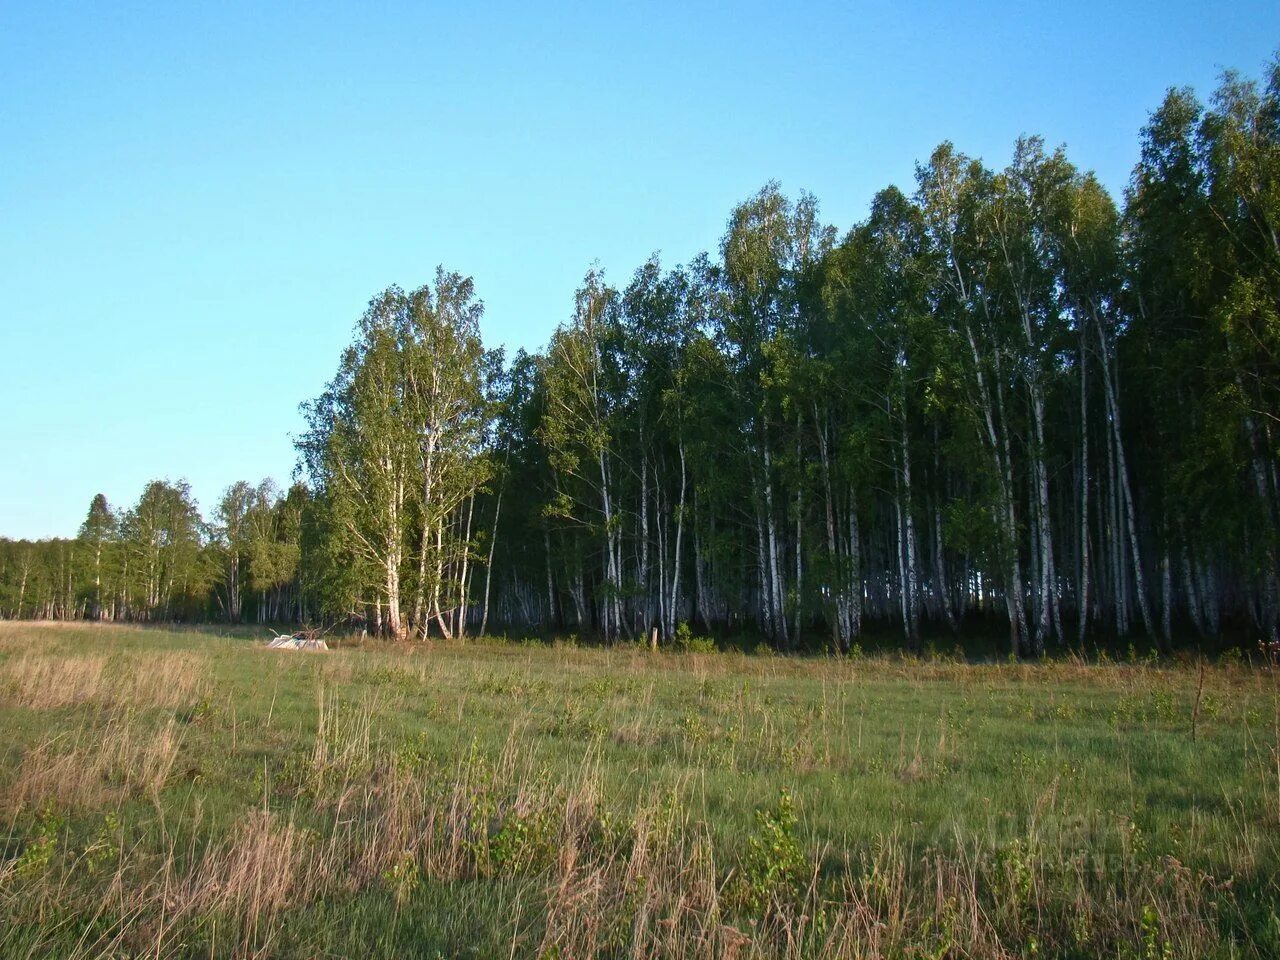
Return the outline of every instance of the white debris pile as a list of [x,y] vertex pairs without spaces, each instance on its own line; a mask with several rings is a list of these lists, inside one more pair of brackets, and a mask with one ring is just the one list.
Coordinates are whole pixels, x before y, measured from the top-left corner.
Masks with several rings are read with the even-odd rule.
[[320,651],[329,650],[326,642],[313,631],[304,631],[294,634],[281,634],[276,636],[267,643],[267,647],[272,649]]

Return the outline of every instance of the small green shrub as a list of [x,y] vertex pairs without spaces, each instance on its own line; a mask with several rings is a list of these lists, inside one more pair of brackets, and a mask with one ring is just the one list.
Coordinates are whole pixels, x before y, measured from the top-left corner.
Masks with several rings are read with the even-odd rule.
[[748,840],[747,850],[739,868],[737,898],[745,909],[757,913],[764,912],[771,904],[791,902],[799,899],[808,870],[808,862],[795,832],[798,821],[791,792],[783,788],[776,806],[756,811],[757,831]]
[[14,869],[17,875],[24,879],[32,879],[43,874],[50,868],[59,844],[59,837],[65,824],[64,820],[49,802],[41,811],[37,825],[35,836],[17,859]]
[[101,829],[95,839],[86,846],[83,852],[82,859],[87,869],[92,872],[118,858],[120,854],[120,847],[117,841],[120,834],[120,824],[116,814],[108,812],[104,817]]
[[417,860],[409,851],[405,851],[400,856],[383,874],[383,880],[393,892],[397,902],[403,902],[421,885],[421,869]]
[[717,648],[714,638],[694,636],[688,622],[682,622],[677,626],[672,643],[674,648],[680,652],[691,653],[715,653]]
[[563,807],[559,804],[554,804],[529,813],[510,812],[489,840],[488,854],[495,873],[513,876],[545,867],[553,861],[557,850],[555,833],[556,815]]
[[1141,960],[1172,960],[1174,955],[1172,945],[1162,937],[1159,918],[1155,908],[1148,904],[1144,906],[1141,919],[1142,945]]

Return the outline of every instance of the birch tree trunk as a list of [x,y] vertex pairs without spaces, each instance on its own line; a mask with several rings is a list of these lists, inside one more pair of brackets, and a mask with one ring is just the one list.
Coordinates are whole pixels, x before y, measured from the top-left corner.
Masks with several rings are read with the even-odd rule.
[[849,646],[846,585],[841,575],[836,530],[835,510],[827,432],[829,417],[820,416],[815,402],[814,409],[814,422],[818,443],[823,485],[829,578],[833,589],[832,608],[829,614],[833,648],[839,652],[847,652]]
[[668,605],[668,637],[674,636],[678,609],[681,565],[681,552],[684,522],[686,486],[686,462],[683,437],[678,442],[680,465],[680,493],[676,513],[676,528],[671,578],[670,601]]
[[1137,599],[1145,630],[1149,636],[1155,636],[1154,625],[1146,590],[1145,577],[1138,537],[1134,503],[1127,466],[1122,435],[1116,378],[1112,365],[1114,361],[1108,338],[1102,329],[1100,320],[1095,313],[1095,323],[1103,352],[1102,359],[1104,390],[1107,402],[1112,435],[1123,503],[1124,517],[1133,563],[1133,570]]
[[1080,378],[1080,476],[1079,561],[1077,592],[1077,641],[1082,650],[1088,627],[1090,596],[1090,575],[1089,491],[1090,487],[1089,439],[1087,376],[1087,345],[1082,331],[1079,352]]
[[901,493],[899,500],[900,526],[902,533],[903,577],[902,583],[904,627],[908,644],[913,649],[918,649],[920,644],[919,623],[919,593],[917,585],[917,546],[912,506],[913,490],[909,444],[905,406],[900,410],[901,430]]
[[801,419],[797,408],[796,425],[796,460],[797,472],[796,484],[795,553],[795,607],[793,635],[796,643],[800,643],[803,607],[803,474],[802,466]]
[[784,648],[788,646],[783,590],[780,573],[777,527],[773,493],[772,462],[766,436],[763,452],[764,468],[765,516],[768,552],[769,584],[769,602],[771,609],[771,619],[778,643]]
[[475,502],[475,497],[473,494],[469,499],[465,529],[462,542],[463,551],[461,565],[461,571],[458,582],[458,610],[455,633],[456,637],[464,637],[466,633],[466,625],[469,602],[468,587],[468,573],[471,553],[470,544]]
[[505,489],[505,484],[499,486],[496,498],[494,518],[491,533],[486,569],[481,621],[479,633],[482,637],[486,635],[490,606],[490,592],[494,559],[496,549],[503,496]]

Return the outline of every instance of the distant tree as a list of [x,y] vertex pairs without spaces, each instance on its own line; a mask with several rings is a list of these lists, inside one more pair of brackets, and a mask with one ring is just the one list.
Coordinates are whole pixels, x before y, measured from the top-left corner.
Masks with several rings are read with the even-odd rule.
[[111,509],[105,496],[100,493],[93,498],[85,520],[79,530],[79,538],[84,545],[90,558],[92,573],[92,590],[88,599],[88,616],[94,620],[101,620],[103,611],[103,562],[104,554],[116,540],[118,531],[118,521]]
[[209,570],[204,566],[201,550],[204,535],[203,524],[187,483],[156,480],[148,484],[136,505],[125,514],[122,523],[122,537],[132,578],[126,585],[127,604],[135,616],[141,619],[166,619],[178,613],[178,602],[200,592],[210,584]]
[[249,541],[246,519],[258,500],[258,491],[245,481],[237,481],[227,488],[220,500],[215,511],[213,530],[219,549],[223,556],[223,571],[222,584],[226,599],[224,616],[232,622],[240,622],[242,618],[243,594],[243,570],[247,557]]
[[[323,503],[322,546],[318,553],[357,572],[362,605],[372,608],[375,626],[397,637],[407,636],[411,627],[424,636],[432,621],[447,635],[465,626],[471,556],[470,529],[475,498],[489,474],[482,446],[487,408],[483,393],[484,353],[477,328],[483,311],[469,279],[439,269],[434,283],[407,294],[393,286],[373,301],[357,327],[355,343],[344,353],[337,375],[321,397],[304,407],[309,427],[299,444],[305,469]],[[404,582],[413,584],[413,607],[406,609]]]

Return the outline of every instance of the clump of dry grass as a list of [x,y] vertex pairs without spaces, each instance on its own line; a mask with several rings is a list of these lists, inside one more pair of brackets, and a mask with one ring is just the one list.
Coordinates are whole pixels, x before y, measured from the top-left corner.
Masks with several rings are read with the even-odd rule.
[[175,916],[218,913],[239,918],[251,927],[261,926],[297,902],[305,902],[310,898],[309,889],[322,890],[328,886],[329,864],[316,847],[313,836],[294,822],[262,810],[248,813],[227,840],[207,851],[194,870],[168,892]]
[[28,652],[0,663],[0,698],[12,705],[33,709],[50,709],[87,704],[111,707],[176,707],[192,702],[205,681],[206,665],[197,654],[181,652],[146,655],[132,654],[110,658],[102,655],[60,655],[48,652]]
[[108,682],[105,675],[107,662],[106,656],[59,657],[44,653],[26,653],[0,665],[0,690],[11,704],[33,709],[50,709],[100,700]]
[[103,728],[89,727],[79,732],[74,739],[64,735],[47,738],[25,753],[18,764],[16,773],[4,794],[5,805],[15,814],[50,803],[71,808],[96,806],[131,794],[156,795],[168,780],[178,756],[182,736],[176,722],[172,719],[155,731],[143,729],[127,716],[112,718]]

